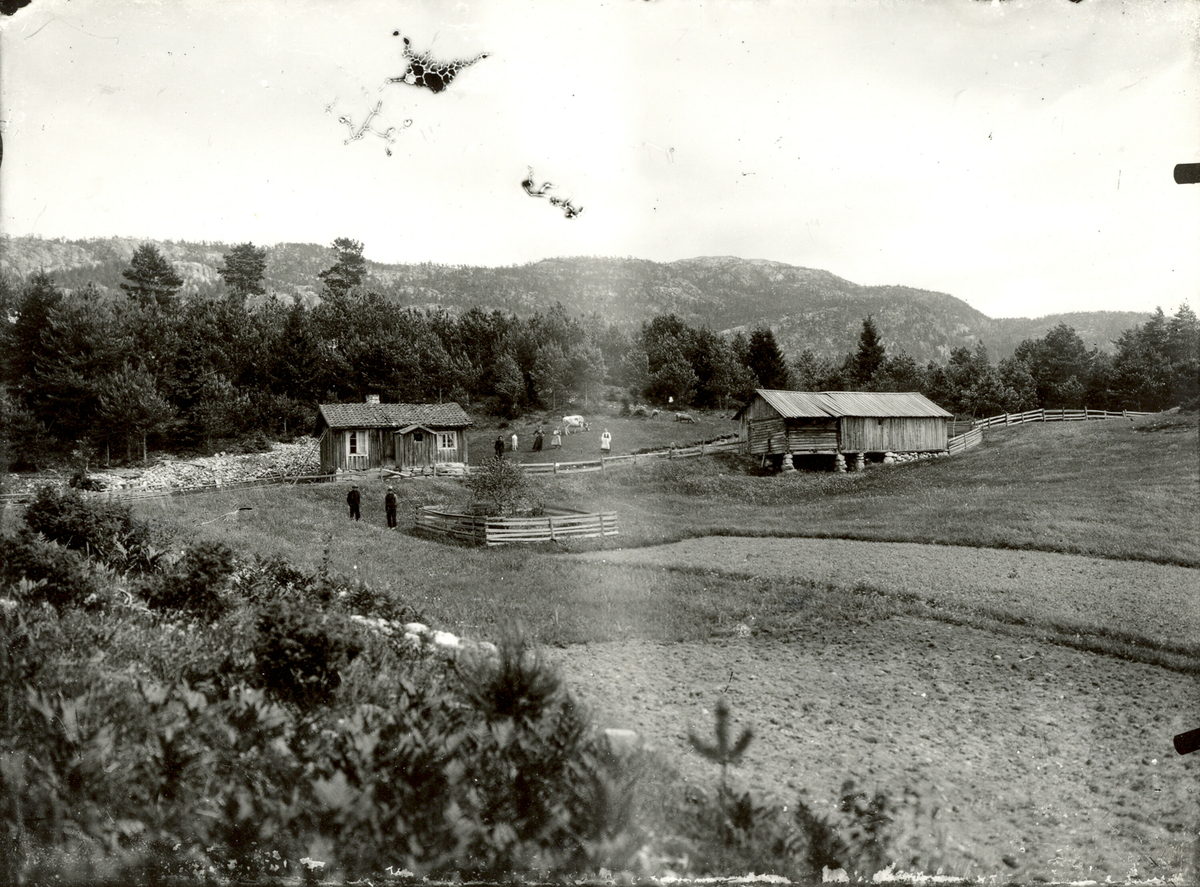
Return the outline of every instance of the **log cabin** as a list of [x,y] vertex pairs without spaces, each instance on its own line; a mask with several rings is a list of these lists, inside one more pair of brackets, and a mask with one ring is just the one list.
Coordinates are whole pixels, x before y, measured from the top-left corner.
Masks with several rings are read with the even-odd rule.
[[790,462],[790,457],[814,454],[840,456],[855,455],[859,462],[868,454],[940,452],[947,450],[948,428],[952,415],[919,393],[835,392],[803,392],[757,389],[753,399],[734,416],[740,420],[740,436],[746,453],[768,457],[780,463]]
[[473,423],[458,403],[424,404],[379,403],[376,398],[364,403],[321,404],[319,408],[316,431],[320,445],[321,472],[325,475],[345,471],[391,468],[396,470],[433,468],[442,463],[466,463],[468,458],[466,429]]

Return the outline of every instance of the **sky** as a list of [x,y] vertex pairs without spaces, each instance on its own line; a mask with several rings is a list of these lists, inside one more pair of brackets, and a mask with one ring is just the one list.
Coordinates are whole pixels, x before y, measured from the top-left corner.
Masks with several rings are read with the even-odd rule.
[[[368,260],[498,266],[562,256],[627,256],[663,262],[699,256],[737,256],[823,269],[860,284],[897,284],[951,293],[990,316],[1035,316],[1071,311],[1200,308],[1200,185],[1175,185],[1173,166],[1200,161],[1200,0],[1005,0],[808,0],[804,2],[665,0],[388,0],[35,0],[0,23],[0,233],[58,238],[121,236],[244,243],[362,241]],[[487,56],[459,72],[441,93],[404,82],[404,38],[438,62]],[[521,188],[531,166],[535,185],[554,184],[540,199]],[[550,195],[584,211],[570,219]]]

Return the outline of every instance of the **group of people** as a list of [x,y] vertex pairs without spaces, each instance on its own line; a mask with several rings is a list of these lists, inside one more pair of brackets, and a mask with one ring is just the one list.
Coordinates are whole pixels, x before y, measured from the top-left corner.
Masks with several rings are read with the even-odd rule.
[[[397,498],[393,487],[389,486],[384,499],[385,513],[388,527],[392,529],[397,528]],[[356,521],[361,520],[361,494],[357,485],[353,485],[347,496],[350,518]]]
[[[600,447],[602,455],[611,452],[611,444],[612,436],[606,427],[600,437]],[[544,430],[539,427],[535,432],[531,451],[538,452],[543,451],[544,441]],[[551,447],[555,449],[561,448],[562,442],[562,428],[554,428],[550,443]],[[497,458],[502,458],[505,450],[505,443],[502,435],[498,435],[494,443],[494,449]],[[518,448],[519,439],[517,433],[513,432],[510,439],[510,450],[515,452]]]

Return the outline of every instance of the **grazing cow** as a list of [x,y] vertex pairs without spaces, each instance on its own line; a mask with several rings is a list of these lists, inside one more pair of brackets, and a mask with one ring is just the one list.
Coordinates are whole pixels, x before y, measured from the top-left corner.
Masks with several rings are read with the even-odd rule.
[[563,429],[565,434],[569,435],[573,431],[577,432],[590,430],[590,426],[581,415],[563,416]]
[[688,413],[684,412],[679,412],[675,414],[675,421],[680,422],[695,423],[696,419]]

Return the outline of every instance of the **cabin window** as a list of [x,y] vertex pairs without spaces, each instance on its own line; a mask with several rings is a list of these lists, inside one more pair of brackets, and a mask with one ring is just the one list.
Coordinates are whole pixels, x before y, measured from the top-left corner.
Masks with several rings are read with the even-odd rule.
[[456,434],[453,431],[449,432],[438,432],[438,448],[449,450],[456,449]]
[[882,428],[884,425],[884,419],[880,418],[878,420],[877,418],[877,423],[878,427]]
[[413,434],[413,442],[423,442],[423,432],[419,431],[415,431]]
[[347,438],[348,452],[351,455],[365,455],[367,452],[367,440],[366,435],[356,431],[350,431]]

